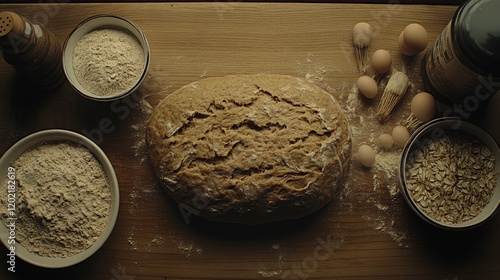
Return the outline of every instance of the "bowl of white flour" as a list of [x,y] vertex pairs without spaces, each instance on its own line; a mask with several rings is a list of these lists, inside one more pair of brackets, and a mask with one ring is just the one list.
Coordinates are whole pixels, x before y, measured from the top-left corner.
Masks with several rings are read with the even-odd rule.
[[65,130],[55,129],[40,131],[25,137],[13,145],[0,159],[0,238],[8,251],[8,259],[14,267],[17,258],[37,266],[49,268],[61,268],[76,264],[90,257],[102,246],[111,234],[117,218],[119,206],[119,190],[116,175],[110,162],[102,150],[94,143],[80,134]]
[[115,15],[97,15],[86,19],[77,26],[69,35],[64,45],[62,62],[65,74],[72,87],[83,96],[90,99],[100,101],[110,101],[125,97],[135,91],[141,84],[146,76],[149,64],[150,51],[148,42],[144,34],[136,24],[129,20]]

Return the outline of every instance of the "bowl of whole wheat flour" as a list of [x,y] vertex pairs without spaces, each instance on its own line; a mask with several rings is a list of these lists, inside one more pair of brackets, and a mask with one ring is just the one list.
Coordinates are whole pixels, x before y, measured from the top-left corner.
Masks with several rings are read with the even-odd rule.
[[137,90],[145,78],[149,64],[150,51],[148,42],[144,34],[136,24],[129,20],[115,15],[97,15],[86,19],[77,26],[69,35],[64,45],[63,54],[63,66],[67,79],[75,90],[83,96],[90,99],[100,101],[108,101],[122,98]]
[[113,229],[117,218],[119,206],[119,191],[116,175],[110,162],[102,150],[94,143],[80,134],[71,131],[55,129],[40,131],[27,136],[16,143],[0,158],[0,206],[0,239],[8,250],[7,259],[15,264],[17,258],[41,267],[52,268],[67,267],[78,263],[90,257],[105,243]]

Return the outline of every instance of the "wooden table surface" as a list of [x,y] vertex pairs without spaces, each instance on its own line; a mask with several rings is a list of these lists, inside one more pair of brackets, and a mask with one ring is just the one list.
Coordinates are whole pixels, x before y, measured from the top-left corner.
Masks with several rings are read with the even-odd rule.
[[[334,95],[349,119],[353,135],[353,151],[362,143],[373,144],[378,134],[390,132],[393,126],[408,117],[408,102],[414,94],[423,89],[419,72],[422,54],[412,59],[401,57],[395,39],[408,23],[418,22],[427,27],[431,43],[452,17],[457,6],[446,5],[251,3],[217,1],[209,3],[146,3],[106,4],[0,5],[0,10],[11,10],[43,23],[63,42],[73,28],[86,17],[96,14],[111,13],[129,18],[140,26],[148,38],[151,49],[151,64],[146,81],[132,97],[109,103],[100,103],[82,99],[67,83],[48,95],[26,87],[30,80],[17,79],[11,66],[0,61],[0,155],[23,136],[43,129],[62,128],[85,134],[105,151],[115,168],[120,186],[120,212],[114,231],[101,249],[87,260],[72,267],[61,269],[42,269],[16,259],[16,273],[7,272],[7,250],[2,246],[0,252],[0,279],[20,279],[27,273],[49,279],[360,279],[500,279],[500,219],[498,215],[478,228],[463,232],[450,232],[437,229],[418,219],[405,203],[400,193],[396,171],[400,151],[378,152],[376,165],[371,169],[363,169],[353,156],[349,178],[333,202],[317,213],[300,220],[251,227],[212,223],[191,217],[188,224],[183,218],[176,204],[168,198],[154,177],[144,143],[144,128],[153,108],[166,96],[181,86],[206,77],[234,74],[277,73],[307,78]],[[373,117],[376,101],[368,102],[359,98],[353,86],[358,76],[351,41],[352,26],[359,21],[368,21],[377,31],[369,53],[382,47],[392,52],[395,68],[408,74],[413,85],[387,124],[381,125]],[[112,129],[104,132],[98,127],[104,119],[111,120]]]

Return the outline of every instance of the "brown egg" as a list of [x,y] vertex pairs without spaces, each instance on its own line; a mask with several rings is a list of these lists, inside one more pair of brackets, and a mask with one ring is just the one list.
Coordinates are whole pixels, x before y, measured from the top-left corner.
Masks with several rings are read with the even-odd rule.
[[403,148],[410,137],[410,134],[408,130],[405,126],[399,125],[398,125],[393,128],[392,135],[394,142],[395,145],[400,148]]
[[358,152],[357,156],[359,161],[363,166],[367,167],[371,167],[375,162],[375,152],[373,148],[367,145],[362,145],[358,148]]
[[410,106],[411,112],[415,117],[421,121],[426,122],[430,120],[434,117],[436,110],[436,105],[435,98],[430,94],[426,92],[420,92],[414,96],[411,102]]
[[406,56],[413,56],[419,53],[419,51],[417,51],[405,45],[403,36],[404,32],[401,32],[398,38],[398,43],[399,49],[402,54]]
[[382,148],[387,150],[392,148],[393,144],[394,144],[394,140],[392,136],[388,134],[381,134],[377,139],[377,144]]
[[403,44],[402,54],[409,53],[405,55],[414,55],[422,51],[427,47],[428,41],[428,35],[426,29],[421,25],[417,23],[414,23],[407,25],[400,36],[399,41],[400,49]]
[[390,69],[392,65],[392,58],[390,54],[387,50],[379,49],[374,52],[371,59],[371,64],[373,69],[378,73],[385,73],[390,70]]
[[366,97],[371,99],[372,98],[376,97],[376,96],[378,92],[378,86],[376,82],[372,77],[368,76],[360,76],[356,82],[356,86],[357,86],[359,92]]

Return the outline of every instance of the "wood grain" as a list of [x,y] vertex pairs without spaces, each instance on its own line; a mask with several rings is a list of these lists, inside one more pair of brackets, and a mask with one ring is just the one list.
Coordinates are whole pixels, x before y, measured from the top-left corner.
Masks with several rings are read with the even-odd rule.
[[[411,95],[423,89],[419,72],[422,55],[409,60],[398,53],[396,40],[403,27],[412,22],[419,22],[426,27],[432,42],[448,22],[455,10],[455,6],[419,5],[264,3],[211,3],[69,4],[43,5],[0,5],[0,10],[11,10],[44,23],[63,42],[74,27],[88,16],[105,13],[119,14],[140,25],[149,40],[152,57],[148,77],[140,89],[129,98],[111,103],[99,103],[82,99],[67,83],[57,91],[43,95],[28,86],[29,81],[16,76],[12,68],[0,61],[0,152],[4,153],[16,141],[35,131],[51,128],[63,128],[86,134],[101,146],[114,165],[120,185],[121,199],[118,221],[110,238],[100,251],[86,261],[73,267],[56,270],[41,269],[18,260],[15,274],[6,270],[6,249],[1,249],[0,279],[21,279],[24,273],[55,279],[359,279],[494,279],[500,277],[500,220],[498,215],[480,228],[464,232],[448,232],[436,229],[419,220],[407,206],[398,191],[397,176],[379,168],[368,170],[361,168],[353,156],[351,176],[338,198],[319,212],[301,220],[251,227],[212,223],[191,217],[187,224],[176,204],[166,196],[154,177],[143,142],[143,131],[151,110],[160,100],[179,87],[205,77],[252,73],[275,73],[306,77],[333,94],[349,116],[352,127],[358,129],[353,142],[355,150],[360,143],[373,143],[373,137],[389,130],[406,115]],[[387,124],[375,126],[371,120],[374,104],[358,98],[352,89],[358,75],[351,43],[351,29],[357,21],[368,21],[376,28],[377,34],[369,51],[384,47],[393,54],[394,68],[407,72],[414,86]],[[113,129],[108,134],[99,129],[100,122],[106,118],[112,121]]]

